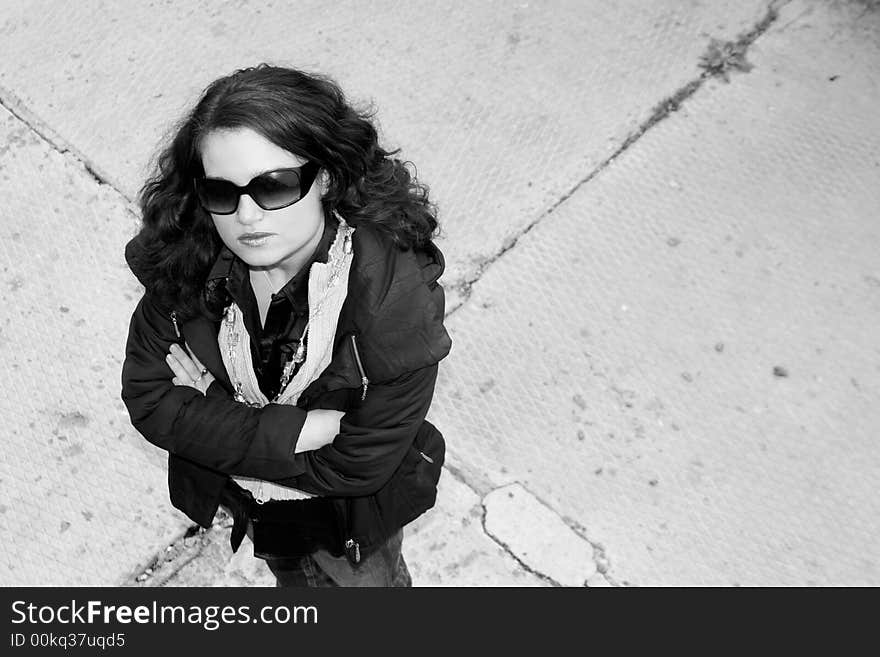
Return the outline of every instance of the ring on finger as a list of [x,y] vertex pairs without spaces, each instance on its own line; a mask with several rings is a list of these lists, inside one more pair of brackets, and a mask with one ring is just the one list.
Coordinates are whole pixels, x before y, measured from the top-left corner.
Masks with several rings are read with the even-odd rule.
[[192,384],[197,384],[199,380],[201,380],[208,372],[207,368],[202,368],[201,372],[197,378],[192,379]]

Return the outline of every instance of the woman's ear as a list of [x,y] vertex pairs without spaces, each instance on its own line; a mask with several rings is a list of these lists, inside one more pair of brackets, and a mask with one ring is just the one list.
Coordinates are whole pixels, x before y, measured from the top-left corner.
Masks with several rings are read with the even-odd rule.
[[318,175],[318,183],[322,198],[329,190],[330,182],[330,178],[329,174],[325,169],[321,169]]

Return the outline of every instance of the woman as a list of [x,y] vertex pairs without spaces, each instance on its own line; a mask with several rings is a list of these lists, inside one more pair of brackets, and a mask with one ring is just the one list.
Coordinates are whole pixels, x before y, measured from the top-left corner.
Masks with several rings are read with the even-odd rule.
[[452,344],[444,327],[443,256],[431,240],[438,226],[425,187],[414,180],[403,163],[381,148],[369,117],[354,110],[331,79],[262,63],[212,82],[159,156],[156,173],[141,190],[142,230],[126,247],[127,262],[146,290],[131,319],[122,376],[122,396],[135,427],[147,440],[169,452],[169,491],[173,505],[207,528],[221,503],[233,516],[232,546],[235,551],[247,531],[280,585],[409,586],[410,578],[401,553],[402,527],[433,505],[444,454],[443,436],[426,420],[440,362]]

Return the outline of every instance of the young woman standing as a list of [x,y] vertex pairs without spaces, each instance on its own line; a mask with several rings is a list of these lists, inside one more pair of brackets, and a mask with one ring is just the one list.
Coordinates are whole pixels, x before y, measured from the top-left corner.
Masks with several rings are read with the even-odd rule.
[[440,362],[452,345],[444,326],[443,256],[432,240],[438,224],[425,187],[412,177],[406,165],[380,146],[370,118],[350,107],[338,86],[325,77],[261,63],[213,82],[180,124],[139,196],[144,225],[126,249],[127,262],[146,290],[131,319],[122,376],[122,396],[134,425],[149,441],[169,452],[169,490],[172,503],[200,525],[208,527],[221,504],[234,516],[233,550],[248,532],[258,557],[265,559],[280,585],[329,586],[409,586],[411,580],[401,552],[403,526],[433,506],[445,450],[442,434],[426,419]]

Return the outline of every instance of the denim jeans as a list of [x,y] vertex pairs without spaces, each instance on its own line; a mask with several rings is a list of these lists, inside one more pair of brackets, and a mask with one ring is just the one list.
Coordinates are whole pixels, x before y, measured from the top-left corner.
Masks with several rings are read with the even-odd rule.
[[408,587],[412,586],[411,578],[401,551],[403,532],[402,528],[382,546],[367,556],[358,565],[352,565],[345,556],[335,557],[324,549],[302,557],[290,559],[275,558],[266,560],[268,566],[276,578],[276,585],[280,587]]

